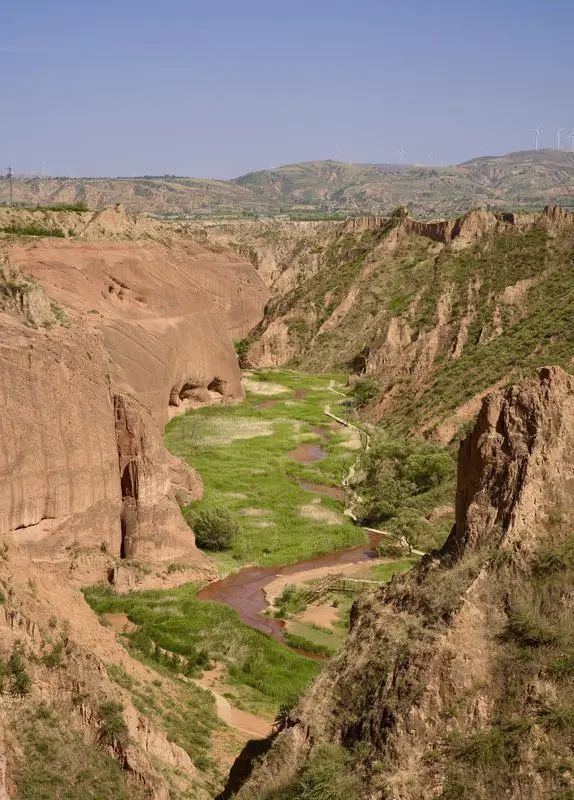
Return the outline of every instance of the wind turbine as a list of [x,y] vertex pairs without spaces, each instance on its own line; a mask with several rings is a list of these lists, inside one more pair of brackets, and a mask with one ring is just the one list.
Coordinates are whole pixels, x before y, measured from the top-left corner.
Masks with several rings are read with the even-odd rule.
[[540,134],[543,126],[539,126],[534,129],[530,129],[532,130],[530,131],[535,133],[535,150],[538,151],[539,147],[539,142]]
[[567,134],[566,139],[570,139],[571,143],[571,152],[574,153],[574,131],[572,131],[568,136]]
[[557,150],[560,150],[560,143],[561,133],[567,128],[561,127],[555,127],[557,138]]
[[404,161],[404,157],[406,156],[406,152],[404,148],[402,146],[399,151],[400,155],[400,159],[401,165]]

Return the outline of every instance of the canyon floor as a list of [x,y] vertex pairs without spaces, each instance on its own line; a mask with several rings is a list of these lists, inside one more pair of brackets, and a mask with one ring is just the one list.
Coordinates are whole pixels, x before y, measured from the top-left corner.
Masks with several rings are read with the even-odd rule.
[[[85,590],[86,598],[104,625],[112,625],[124,647],[155,670],[175,673],[178,680],[206,691],[200,695],[210,714],[196,713],[193,756],[212,776],[216,788],[246,741],[270,735],[274,719],[294,702],[329,657],[341,647],[347,635],[350,606],[362,588],[372,588],[414,565],[416,558],[381,557],[368,534],[344,515],[345,492],[341,484],[362,448],[358,431],[335,422],[325,412],[326,407],[349,416],[341,402],[346,397],[338,375],[311,375],[293,371],[268,370],[245,373],[246,400],[192,409],[170,420],[164,438],[171,452],[187,460],[202,476],[205,487],[204,499],[194,502],[183,514],[224,505],[240,519],[240,533],[227,551],[207,553],[215,562],[221,578],[205,585],[194,581],[167,589],[115,593],[101,583]],[[357,592],[332,587],[308,600],[304,596],[327,576],[345,576],[357,581]],[[154,699],[142,697],[128,680],[128,688],[149,711]],[[176,576],[180,566],[174,562],[166,569]]]

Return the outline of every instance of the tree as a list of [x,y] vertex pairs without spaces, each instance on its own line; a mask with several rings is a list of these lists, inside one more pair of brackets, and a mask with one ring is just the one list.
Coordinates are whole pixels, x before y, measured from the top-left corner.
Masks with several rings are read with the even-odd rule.
[[210,550],[219,551],[229,548],[233,540],[240,533],[240,526],[234,515],[225,507],[215,507],[191,513],[190,523],[196,538],[196,542],[199,547]]

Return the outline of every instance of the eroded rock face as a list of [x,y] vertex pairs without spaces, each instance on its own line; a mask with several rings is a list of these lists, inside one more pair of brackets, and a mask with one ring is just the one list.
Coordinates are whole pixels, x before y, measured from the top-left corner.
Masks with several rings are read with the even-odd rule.
[[169,246],[155,242],[90,242],[41,240],[37,243],[12,247],[8,255],[11,263],[16,264],[23,273],[33,275],[50,295],[66,308],[81,314],[83,324],[101,330],[110,359],[113,387],[140,399],[160,424],[167,422],[169,403],[179,405],[181,391],[191,387],[207,389],[213,383],[222,396],[242,397],[240,373],[232,344],[233,339],[241,339],[259,319],[268,293],[252,266],[231,254],[214,253],[182,241]]
[[565,466],[569,483],[574,490],[574,479],[568,474],[573,460],[569,447],[574,439],[574,379],[559,368],[549,367],[541,370],[537,378],[488,395],[484,400],[474,428],[461,445],[459,454],[456,511],[456,525],[445,546],[445,551],[462,554],[483,546],[490,536],[509,535],[518,523],[520,529],[523,518],[540,510],[552,487],[554,496],[567,489],[561,486]]
[[231,254],[214,253],[187,242],[66,241],[45,239],[5,247],[5,259],[11,270],[28,277],[43,303],[13,303],[0,315],[2,368],[0,375],[3,409],[0,430],[2,480],[0,486],[0,531],[15,531],[14,537],[38,558],[59,561],[69,559],[70,547],[101,547],[112,554],[152,561],[182,561],[204,570],[207,563],[194,547],[192,534],[184,523],[176,501],[200,496],[201,482],[195,474],[166,452],[160,434],[171,413],[194,403],[242,397],[241,376],[233,346],[258,320],[268,293],[252,266]]
[[[15,530],[14,537],[19,542],[29,541],[36,552],[45,555],[54,550],[64,557],[66,547],[76,540],[82,544],[106,542],[112,552],[119,552],[120,529],[119,524],[120,493],[112,401],[110,396],[108,361],[97,333],[77,328],[65,329],[58,326],[36,332],[13,320],[8,314],[0,314],[0,390],[2,409],[0,420],[0,532]],[[86,515],[81,530],[52,531],[59,521]]]
[[[500,719],[528,719],[512,762],[504,762],[502,776],[505,796],[545,800],[557,785],[571,786],[571,776],[551,776],[545,766],[548,756],[568,751],[565,735],[537,726],[541,698],[559,698],[561,693],[542,670],[534,683],[512,667],[515,652],[508,643],[508,625],[514,604],[534,595],[534,609],[540,589],[530,585],[535,553],[552,542],[558,547],[571,532],[569,523],[574,506],[574,379],[558,368],[544,368],[537,377],[486,397],[475,428],[460,450],[456,526],[441,553],[425,557],[418,568],[358,600],[351,611],[351,632],[343,650],[333,658],[302,698],[262,759],[240,767],[246,782],[234,797],[251,800],[286,786],[322,743],[331,742],[356,753],[357,744],[367,755],[356,759],[356,771],[363,776],[363,798],[391,800],[432,800],[468,779],[475,797],[485,800],[492,798],[491,763],[471,774],[467,763],[455,759],[456,748],[490,735],[505,736]],[[573,589],[554,580],[550,588],[555,613],[567,615]],[[561,526],[552,521],[558,510],[565,524]]]
[[[149,413],[142,405],[128,395],[116,394],[114,398],[116,440],[118,452],[122,506],[120,519],[121,535],[120,556],[126,558],[135,558],[145,561],[162,560],[180,562],[190,557],[190,531],[179,511],[178,502],[188,502],[201,496],[203,487],[200,478],[194,470],[179,459],[169,453],[163,445],[160,434]],[[194,560],[198,566],[202,566],[203,560],[198,554]]]

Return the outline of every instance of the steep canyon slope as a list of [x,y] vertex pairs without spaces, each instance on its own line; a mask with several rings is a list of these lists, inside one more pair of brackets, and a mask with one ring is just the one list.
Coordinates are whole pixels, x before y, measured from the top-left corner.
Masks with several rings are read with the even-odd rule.
[[480,209],[455,220],[413,221],[402,208],[390,217],[373,217],[337,223],[243,223],[239,231],[232,223],[204,227],[204,236],[215,241],[223,241],[250,256],[274,289],[263,320],[249,335],[249,359],[254,366],[275,366],[291,362],[310,370],[343,369],[373,381],[376,398],[370,409],[371,418],[447,442],[477,413],[484,391],[545,363],[556,363],[568,369],[572,364],[574,288],[574,215],[552,206],[539,215],[494,214]]
[[574,789],[572,750],[574,629],[572,623],[574,547],[570,522],[574,508],[574,380],[558,368],[543,368],[537,377],[485,397],[474,429],[462,443],[459,454],[456,523],[443,549],[428,556],[408,575],[394,578],[387,586],[363,596],[352,609],[350,635],[342,652],[334,657],[286,719],[264,755],[251,762],[248,751],[232,771],[226,797],[235,791],[242,800],[291,800],[313,797],[383,800],[526,798],[533,800],[571,796]]
[[[0,238],[0,518],[0,690],[24,699],[3,705],[0,715],[0,796],[13,796],[28,781],[58,785],[63,775],[74,786],[72,763],[85,764],[87,779],[111,797],[152,797],[164,800],[190,791],[205,798],[205,776],[193,761],[184,736],[165,733],[175,722],[162,722],[160,711],[139,706],[121,689],[129,684],[153,694],[158,674],[133,660],[85,604],[79,587],[97,581],[156,586],[213,575],[213,565],[198,551],[178,505],[202,494],[201,477],[163,447],[162,430],[170,415],[195,404],[242,398],[241,378],[233,345],[259,320],[268,292],[252,265],[231,253],[214,252],[164,232],[161,226],[130,219],[119,209],[90,215],[91,227],[77,237],[28,234],[62,230],[66,214],[10,213],[12,231]],[[158,702],[171,704],[177,695],[188,730],[207,724],[192,713],[203,706],[206,720],[212,712],[199,690],[177,687],[167,676]],[[45,752],[48,730],[53,741],[53,775]],[[26,764],[36,764],[39,775],[28,775]]]
[[[259,318],[267,292],[250,265],[229,255],[215,254],[184,242],[63,241],[57,238],[13,240],[9,237],[2,242],[4,278],[3,295],[18,294],[25,298],[44,293],[49,297],[48,316],[38,320],[24,308],[21,314],[2,313],[4,355],[2,377],[4,416],[3,435],[2,530],[22,530],[14,536],[38,549],[52,542],[60,554],[62,529],[74,530],[73,515],[87,513],[93,524],[82,524],[83,535],[96,544],[107,540],[111,552],[119,555],[123,547],[140,557],[181,558],[190,538],[173,500],[176,490],[197,492],[201,483],[164,451],[159,435],[170,414],[192,402],[210,401],[211,397],[241,397],[242,391],[232,339],[242,337]],[[27,528],[45,522],[46,536]],[[131,544],[118,544],[122,526]],[[93,507],[102,509],[102,523],[97,525]]]

